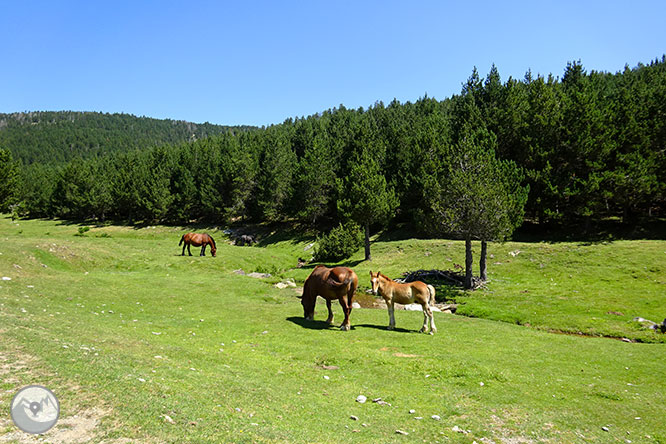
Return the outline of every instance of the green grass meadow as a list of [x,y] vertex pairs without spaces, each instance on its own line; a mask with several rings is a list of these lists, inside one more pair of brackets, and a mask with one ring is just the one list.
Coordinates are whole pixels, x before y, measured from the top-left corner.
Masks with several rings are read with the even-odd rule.
[[[42,384],[52,389],[60,399],[63,419],[96,408],[101,418],[89,442],[381,443],[398,442],[455,443],[609,442],[666,443],[666,335],[647,330],[631,319],[638,316],[659,322],[666,317],[666,241],[618,241],[607,243],[521,243],[489,244],[489,284],[483,289],[468,293],[437,284],[439,299],[459,304],[457,315],[435,313],[438,332],[433,336],[416,333],[423,321],[421,312],[396,311],[397,330],[387,332],[388,316],[385,310],[355,309],[351,316],[352,331],[346,332],[325,325],[326,305],[319,300],[314,322],[305,322],[297,291],[272,286],[287,277],[301,285],[313,267],[296,268],[299,257],[310,257],[310,238],[276,233],[254,248],[232,246],[220,229],[206,229],[218,242],[218,257],[181,256],[178,241],[188,227],[94,227],[79,236],[79,225],[45,220],[15,221],[0,217],[0,275],[0,304],[0,441],[17,431],[8,416],[11,398],[23,385]],[[464,244],[460,241],[405,239],[373,242],[371,264],[363,261],[362,251],[344,263],[357,271],[362,290],[368,289],[370,269],[395,277],[410,269],[451,269],[464,261]],[[237,269],[272,273],[272,278],[258,279],[233,273]],[[342,321],[342,311],[335,303],[336,325]],[[355,401],[359,394],[369,398],[364,404]]]

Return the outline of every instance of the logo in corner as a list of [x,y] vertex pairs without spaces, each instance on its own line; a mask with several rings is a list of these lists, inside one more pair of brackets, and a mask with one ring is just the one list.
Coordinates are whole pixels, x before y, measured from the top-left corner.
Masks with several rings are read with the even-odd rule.
[[59,417],[60,409],[59,401],[53,393],[45,387],[37,385],[32,385],[22,388],[14,397],[11,404],[11,417],[15,425],[24,432],[35,434],[45,433],[55,425]]

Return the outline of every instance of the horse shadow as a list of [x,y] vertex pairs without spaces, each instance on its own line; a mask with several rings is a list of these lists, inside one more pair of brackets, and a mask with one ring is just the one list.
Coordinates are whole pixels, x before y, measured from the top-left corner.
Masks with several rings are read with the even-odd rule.
[[[369,328],[378,330],[389,331],[386,325],[363,324],[358,324],[354,327],[363,328]],[[416,333],[420,331],[416,330],[410,330],[402,328],[395,327],[392,331],[394,332],[403,333]]]
[[[302,317],[292,316],[285,319],[303,328],[313,330],[339,330],[339,325],[335,324],[331,325],[322,320],[307,320]],[[387,327],[383,325],[363,324],[351,325],[351,330],[355,330],[357,328],[368,328],[385,331],[388,331]],[[404,333],[417,333],[419,330],[409,330],[402,328],[394,328],[393,332]]]
[[331,325],[321,320],[308,320],[302,317],[292,316],[285,319],[303,328],[314,330],[324,330],[331,329],[331,330],[339,328],[336,324]]

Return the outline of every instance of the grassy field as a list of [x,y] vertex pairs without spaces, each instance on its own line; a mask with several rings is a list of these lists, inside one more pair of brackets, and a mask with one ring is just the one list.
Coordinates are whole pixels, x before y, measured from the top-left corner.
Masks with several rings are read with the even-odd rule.
[[[458,442],[462,443],[603,442],[666,443],[665,338],[631,321],[636,315],[659,322],[666,314],[666,241],[620,241],[603,244],[557,243],[510,243],[490,246],[488,288],[470,293],[438,286],[438,295],[458,303],[461,316],[436,313],[437,335],[418,335],[423,315],[405,311],[396,312],[397,330],[387,332],[388,316],[384,310],[354,309],[349,333],[325,326],[325,306],[320,300],[314,322],[305,322],[295,290],[274,288],[273,284],[289,276],[301,284],[312,268],[295,268],[311,239],[274,234],[257,247],[235,247],[226,242],[221,231],[208,229],[218,242],[218,257],[181,257],[178,241],[185,229],[178,227],[96,227],[79,236],[79,226],[53,221],[16,221],[0,218],[0,275],[12,279],[0,281],[0,406],[0,442],[33,442],[11,424],[8,405],[14,393],[25,384],[43,384],[53,389],[63,405],[60,423],[43,437],[49,442],[103,442],[108,443],[151,442]],[[455,240],[406,240],[374,242],[372,263],[362,262],[362,252],[348,261],[367,289],[370,269],[395,277],[408,270],[452,267],[464,260],[464,246]],[[272,278],[257,279],[233,273],[238,269],[272,273]],[[355,401],[359,394],[369,398],[364,404]],[[631,343],[600,336],[629,339]],[[337,323],[343,318],[336,306]]]

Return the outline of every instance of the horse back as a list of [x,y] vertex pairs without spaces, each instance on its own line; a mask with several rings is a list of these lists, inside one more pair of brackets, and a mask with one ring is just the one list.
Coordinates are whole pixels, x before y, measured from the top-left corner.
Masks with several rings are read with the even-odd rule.
[[310,293],[314,293],[314,296],[319,295],[327,299],[336,299],[350,292],[355,292],[358,284],[358,278],[354,271],[346,267],[338,267],[330,268],[320,265],[318,265],[307,279],[304,287]]
[[390,295],[394,302],[402,304],[407,304],[415,302],[422,304],[428,304],[430,297],[430,292],[427,285],[423,282],[419,281],[415,281],[407,283],[399,283],[391,280],[389,281],[390,291]]

